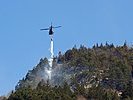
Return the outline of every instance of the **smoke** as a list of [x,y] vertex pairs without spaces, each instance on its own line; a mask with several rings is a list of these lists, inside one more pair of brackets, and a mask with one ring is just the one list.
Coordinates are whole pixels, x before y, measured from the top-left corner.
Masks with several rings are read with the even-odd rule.
[[54,44],[53,39],[51,36],[50,47],[50,54],[51,54],[49,59],[45,58],[44,59],[40,59],[40,60],[39,64],[35,67],[34,66],[33,70],[29,70],[26,76],[21,80],[20,80],[15,88],[16,89],[23,87],[26,87],[30,85],[32,88],[36,88],[39,82],[41,82],[43,80],[45,82],[49,81],[51,85],[59,85],[63,83],[63,81],[69,81],[71,77],[70,76],[69,72],[72,72],[70,71],[66,72],[64,71],[66,67],[67,68],[68,68],[67,65],[59,63],[58,64],[58,59],[54,59],[56,60],[52,59],[54,58]]
[[49,59],[45,58],[44,59],[40,59],[40,61],[38,65],[34,68],[32,69],[34,70],[29,70],[26,76],[26,77],[19,81],[16,87],[14,88],[17,89],[21,87],[25,87],[29,85],[34,88],[36,88],[36,87],[40,81],[44,80],[45,81],[49,80],[50,81],[51,81],[53,66],[52,68],[53,64],[54,52],[54,45],[53,38],[51,35],[50,40],[50,54],[51,54]]

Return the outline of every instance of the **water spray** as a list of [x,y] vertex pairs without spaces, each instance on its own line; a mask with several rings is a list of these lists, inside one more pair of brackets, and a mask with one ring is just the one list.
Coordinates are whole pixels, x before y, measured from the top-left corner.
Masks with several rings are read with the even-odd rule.
[[54,28],[58,28],[62,26],[53,27],[51,22],[51,26],[49,28],[41,29],[39,30],[49,30],[50,42],[50,51],[51,55],[49,60],[48,58],[49,64],[49,68],[46,69],[46,71],[48,75],[48,79],[50,80],[51,78],[52,68],[53,64],[54,52],[54,46],[53,37],[53,33],[54,33],[52,29]]

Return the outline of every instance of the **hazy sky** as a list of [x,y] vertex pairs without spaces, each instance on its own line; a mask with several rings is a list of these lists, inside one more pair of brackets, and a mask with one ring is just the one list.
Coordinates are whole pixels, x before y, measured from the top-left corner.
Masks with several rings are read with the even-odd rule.
[[48,52],[50,41],[47,30],[43,32],[38,29],[48,27],[52,21],[55,26],[61,25],[62,27],[53,31],[56,33],[54,35],[54,40],[55,54],[56,56],[59,50],[64,52],[68,49],[73,47],[76,43],[78,45],[82,44],[88,47],[92,47],[93,44],[100,43],[104,43],[107,41],[116,45],[122,45],[126,39],[128,44],[133,44],[133,0],[1,0],[0,3],[0,96],[7,93],[14,88],[18,81],[26,75],[27,71],[31,69],[39,62],[40,58],[49,57],[49,50]]

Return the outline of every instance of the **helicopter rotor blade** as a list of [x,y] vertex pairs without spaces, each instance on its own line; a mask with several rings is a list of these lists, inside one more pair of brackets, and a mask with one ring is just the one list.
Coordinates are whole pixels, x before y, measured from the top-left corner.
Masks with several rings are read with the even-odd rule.
[[58,26],[56,27],[51,27],[54,28],[60,28],[62,26]]
[[42,30],[49,30],[49,28],[45,28],[47,29],[39,29]]

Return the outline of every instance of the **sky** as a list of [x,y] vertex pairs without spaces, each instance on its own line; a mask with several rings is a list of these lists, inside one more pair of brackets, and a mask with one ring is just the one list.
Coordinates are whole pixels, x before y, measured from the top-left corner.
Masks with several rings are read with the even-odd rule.
[[71,48],[75,45],[80,46],[81,44],[91,48],[94,44],[99,43],[106,44],[106,40],[109,43],[113,43],[116,45],[122,45],[126,40],[129,45],[133,45],[133,0],[0,0],[0,95],[7,95],[10,91],[14,89],[18,81],[24,77],[28,71],[38,64],[40,59],[46,57],[50,57],[50,54],[48,50],[50,46],[50,39],[47,31],[40,31],[40,28],[48,28],[52,21],[54,26],[62,25],[62,27],[54,30],[54,52],[56,56],[59,51],[65,52],[67,50]]

